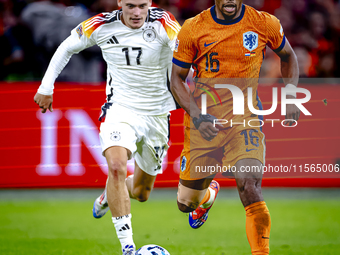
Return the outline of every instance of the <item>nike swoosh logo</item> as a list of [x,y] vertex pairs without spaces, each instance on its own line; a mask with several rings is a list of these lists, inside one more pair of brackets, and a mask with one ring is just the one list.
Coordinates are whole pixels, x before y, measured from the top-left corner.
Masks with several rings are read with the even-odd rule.
[[215,42],[213,42],[208,44],[207,45],[205,41],[204,46],[205,47],[207,47],[217,42],[216,40]]
[[254,150],[258,150],[256,149],[250,149],[246,148],[246,152],[248,152]]

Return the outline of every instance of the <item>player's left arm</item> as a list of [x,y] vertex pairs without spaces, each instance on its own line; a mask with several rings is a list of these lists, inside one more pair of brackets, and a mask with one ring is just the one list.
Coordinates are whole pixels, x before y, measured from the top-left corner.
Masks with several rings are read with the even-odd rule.
[[[281,72],[283,80],[287,88],[294,88],[298,85],[299,73],[297,58],[289,42],[285,36],[284,32],[279,20],[274,16],[264,12],[262,14],[266,20],[266,24],[267,44],[281,59]],[[300,111],[296,105],[287,104],[286,108],[286,124],[292,125],[295,121],[287,121],[289,119],[297,121],[300,115]],[[292,93],[286,97],[289,99],[296,98],[296,94]]]
[[[45,73],[41,83],[37,92],[34,97],[34,102],[42,109],[42,113],[45,113],[48,109],[51,113],[53,111],[52,107],[53,101],[54,83],[58,76],[66,66],[73,54],[76,54],[83,50],[92,46],[96,44],[96,40],[92,36],[94,29],[99,27],[98,22],[91,22],[92,20],[97,21],[102,18],[103,15],[97,15],[83,22],[71,31],[71,33],[59,46],[53,56]],[[87,24],[84,22],[89,22],[94,26],[93,24],[96,24],[95,28],[94,28],[85,34],[83,27]]]
[[[286,87],[294,86],[296,87],[298,83],[299,75],[299,71],[297,59],[296,55],[290,44],[286,38],[285,44],[281,51],[275,53],[280,57],[281,65],[281,71],[282,77]],[[297,121],[300,115],[300,111],[298,107],[294,104],[287,104],[286,109],[286,117],[285,115],[286,120],[291,119]],[[296,95],[289,94],[291,95],[287,95],[288,99],[296,98]],[[286,121],[286,124],[291,125],[295,123],[292,121]]]

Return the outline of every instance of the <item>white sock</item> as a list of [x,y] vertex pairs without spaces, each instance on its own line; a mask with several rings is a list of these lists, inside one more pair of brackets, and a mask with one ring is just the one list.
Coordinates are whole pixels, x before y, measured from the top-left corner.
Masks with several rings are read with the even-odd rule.
[[113,222],[116,229],[117,236],[121,244],[122,248],[123,248],[127,245],[132,245],[135,247],[132,236],[133,235],[132,230],[131,219],[132,217],[131,212],[130,214],[118,217],[112,217],[112,222]]
[[215,192],[216,194],[215,190],[209,187],[208,188],[210,192],[210,196],[209,200],[205,203],[201,205],[202,208],[206,208],[210,207],[213,202],[215,197]]

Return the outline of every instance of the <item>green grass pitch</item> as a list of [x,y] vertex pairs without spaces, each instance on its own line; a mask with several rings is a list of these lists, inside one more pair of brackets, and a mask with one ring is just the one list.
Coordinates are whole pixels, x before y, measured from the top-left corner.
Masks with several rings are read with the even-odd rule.
[[[93,219],[92,214],[92,203],[101,190],[0,190],[0,254],[6,255],[19,254],[27,255],[66,254],[92,255],[109,254],[121,254],[120,248],[109,213],[101,219]],[[189,227],[187,215],[178,211],[176,203],[176,190],[155,189],[148,202],[142,203],[132,201],[132,221],[135,242],[138,247],[147,244],[155,244],[163,246],[173,255],[236,255],[251,254],[245,232],[245,212],[239,200],[235,189],[222,189],[210,213],[207,223],[198,230],[194,230]],[[271,241],[270,240],[271,255],[284,255],[288,254],[307,255],[313,254],[322,255],[331,255],[340,254],[340,189],[264,189],[263,193],[270,211],[272,220]]]

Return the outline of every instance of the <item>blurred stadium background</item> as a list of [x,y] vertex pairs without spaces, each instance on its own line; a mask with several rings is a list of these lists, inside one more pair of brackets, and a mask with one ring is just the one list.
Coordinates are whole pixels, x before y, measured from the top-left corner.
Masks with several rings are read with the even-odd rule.
[[[114,234],[108,218],[104,221],[93,223],[90,212],[93,200],[105,185],[107,169],[104,159],[101,155],[98,135],[100,106],[105,102],[105,87],[106,67],[99,48],[95,46],[73,56],[57,81],[54,98],[54,112],[42,115],[32,100],[51,57],[58,46],[80,22],[100,12],[117,9],[116,0],[88,0],[82,1],[66,0],[44,1],[12,0],[0,0],[0,150],[1,154],[0,173],[0,244],[0,254],[107,254],[110,250],[119,248],[119,244],[113,240]],[[283,128],[278,121],[273,128],[268,120],[263,128],[267,139],[267,154],[266,163],[275,166],[296,166],[297,172],[266,174],[263,182],[265,198],[269,198],[269,206],[274,220],[272,250],[274,254],[340,254],[340,222],[338,218],[340,203],[340,173],[335,171],[301,173],[299,167],[308,164],[336,165],[340,163],[340,112],[340,0],[244,0],[244,3],[278,16],[286,34],[298,57],[302,87],[307,88],[313,97],[305,106],[313,116],[302,116],[296,128]],[[244,212],[235,192],[235,182],[231,179],[218,179],[224,188],[215,212],[217,218],[229,213],[237,223],[232,223],[232,218],[225,221],[231,232],[222,237],[196,239],[201,244],[194,249],[182,240],[192,235],[186,224],[182,232],[180,225],[186,223],[186,216],[177,212],[175,188],[178,182],[179,158],[183,145],[183,110],[172,112],[171,123],[171,146],[164,164],[164,174],[157,177],[155,194],[146,205],[133,203],[133,210],[140,212],[134,214],[135,234],[138,244],[155,243],[163,245],[175,254],[250,254],[244,231]],[[261,72],[261,84],[259,94],[265,108],[271,106],[271,88],[281,86],[279,60],[272,51],[268,49]],[[181,25],[188,18],[213,5],[214,0],[157,0],[153,4],[172,12]],[[156,229],[152,226],[162,225],[161,217],[150,217],[149,211],[171,211],[177,216],[163,230]],[[77,232],[69,230],[87,224],[94,235],[85,235],[86,226]],[[70,217],[64,230],[60,230],[61,226],[52,221],[57,217],[60,222]],[[211,232],[220,227],[217,219],[207,230]],[[151,221],[147,228],[138,222],[144,218]],[[101,240],[101,228],[111,234]],[[278,110],[269,119],[282,119]],[[129,174],[133,173],[133,162],[129,162]],[[319,223],[312,228],[306,225]],[[210,250],[216,240],[217,246]],[[164,235],[170,238],[155,238]],[[70,233],[70,239],[63,238]],[[62,248],[57,248],[60,241]],[[308,211],[308,218],[304,213]]]
[[[100,12],[108,12],[117,8],[116,0],[86,0],[82,1],[68,0],[34,1],[30,0],[0,0],[0,44],[1,48],[0,59],[0,80],[7,81],[24,81],[40,80],[46,69],[52,55],[58,46],[69,34],[72,29],[84,20]],[[286,35],[296,52],[299,60],[301,77],[339,77],[340,69],[339,43],[340,39],[340,5],[338,0],[246,0],[243,2],[261,10],[266,11],[277,16],[280,20]],[[106,76],[106,69],[98,47],[93,47],[73,57],[67,67],[57,80],[62,81],[100,83],[104,81]],[[195,15],[214,4],[214,0],[153,0],[154,5],[171,11],[181,24],[187,19]],[[267,51],[266,61],[262,68],[261,77],[280,77],[277,59],[271,51]]]

